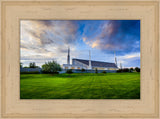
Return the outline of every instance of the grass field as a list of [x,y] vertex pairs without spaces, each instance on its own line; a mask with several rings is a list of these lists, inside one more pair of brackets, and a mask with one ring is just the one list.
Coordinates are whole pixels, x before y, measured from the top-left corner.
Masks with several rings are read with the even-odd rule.
[[21,74],[20,87],[20,98],[23,99],[140,99],[140,73],[120,73],[94,74],[85,73],[83,74],[77,74],[73,73],[75,74],[58,74],[54,75],[48,74]]

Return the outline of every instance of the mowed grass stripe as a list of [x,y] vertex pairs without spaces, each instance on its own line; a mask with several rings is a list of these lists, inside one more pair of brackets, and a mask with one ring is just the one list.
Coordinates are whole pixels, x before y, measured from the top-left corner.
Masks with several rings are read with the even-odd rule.
[[21,99],[139,99],[140,97],[140,73],[116,73],[98,74],[90,73],[92,74],[85,73],[87,74],[77,74],[73,73],[75,74],[58,74],[54,75],[48,74],[21,74],[20,89],[20,95]]

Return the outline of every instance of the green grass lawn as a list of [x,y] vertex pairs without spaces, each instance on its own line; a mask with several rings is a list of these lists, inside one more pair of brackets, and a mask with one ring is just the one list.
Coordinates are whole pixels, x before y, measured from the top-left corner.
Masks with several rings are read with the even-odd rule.
[[20,98],[23,99],[140,99],[140,73],[110,73],[104,74],[100,73],[98,74],[88,73],[78,74],[72,73],[74,74],[57,74],[53,75],[49,74],[21,74],[20,81]]

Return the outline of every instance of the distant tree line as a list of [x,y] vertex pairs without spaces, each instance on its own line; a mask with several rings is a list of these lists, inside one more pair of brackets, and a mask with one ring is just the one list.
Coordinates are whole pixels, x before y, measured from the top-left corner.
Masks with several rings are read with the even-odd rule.
[[28,67],[27,66],[23,67],[23,63],[20,63],[20,68],[41,68],[38,66],[37,67],[35,62],[30,62]]
[[123,72],[140,72],[140,68],[138,67],[134,67],[136,68],[125,68],[117,70],[118,73]]
[[[59,73],[57,72],[62,70],[62,69],[60,65],[61,64],[59,64],[55,61],[50,61],[46,62],[46,63],[42,65],[42,73],[52,73],[50,74]],[[30,62],[28,67],[27,66],[23,67],[23,65],[24,64],[20,63],[20,68],[41,68],[38,66],[37,67],[35,62],[31,62],[31,64]]]

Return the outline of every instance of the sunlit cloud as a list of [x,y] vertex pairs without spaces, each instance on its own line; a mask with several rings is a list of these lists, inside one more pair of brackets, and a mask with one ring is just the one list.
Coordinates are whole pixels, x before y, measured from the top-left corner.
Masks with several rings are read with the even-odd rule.
[[[139,45],[140,35],[140,22],[136,20],[119,20],[121,21],[114,20],[110,20],[112,21],[105,22],[103,25],[97,26],[100,32],[96,32],[98,33],[88,37],[87,38],[84,42],[85,42],[94,48],[100,49],[107,52],[110,51],[117,50],[115,51],[120,51],[123,53],[127,52],[125,51],[132,52],[133,50],[137,51],[135,50],[139,51],[139,47],[136,46]],[[127,46],[129,45],[130,47]]]

